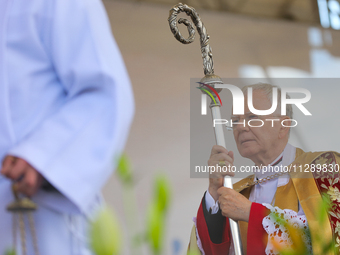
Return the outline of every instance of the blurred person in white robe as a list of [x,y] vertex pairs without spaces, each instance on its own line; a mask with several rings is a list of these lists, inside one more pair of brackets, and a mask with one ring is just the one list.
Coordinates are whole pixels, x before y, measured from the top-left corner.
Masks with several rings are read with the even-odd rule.
[[[0,156],[2,163],[0,178],[0,255],[12,246],[12,217],[5,207],[14,200],[10,187],[14,182],[21,194],[29,196],[38,205],[38,209],[34,214],[38,244],[40,254],[51,255],[92,254],[88,246],[87,230],[89,220],[102,203],[101,189],[113,171],[126,141],[134,110],[133,94],[128,75],[118,48],[113,38],[105,10],[100,0],[1,0],[0,5]],[[34,254],[31,236],[27,234],[27,255]],[[17,241],[17,248],[20,255],[20,241]]]

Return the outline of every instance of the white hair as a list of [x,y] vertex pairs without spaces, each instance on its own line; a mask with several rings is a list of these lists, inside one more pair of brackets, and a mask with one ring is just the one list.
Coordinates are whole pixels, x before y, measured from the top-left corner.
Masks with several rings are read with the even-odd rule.
[[[256,84],[244,86],[242,89],[243,93],[246,95],[248,88],[250,87],[254,90],[252,91],[260,90],[264,92],[272,104],[273,96],[272,94],[273,88],[277,88],[278,93],[277,98],[278,102],[276,111],[274,112],[280,115],[281,113],[281,90],[278,86],[274,86],[270,84],[266,83],[261,83],[261,82]],[[291,104],[287,104],[286,107],[286,116],[288,116],[291,120],[293,117],[293,111],[292,106]],[[290,99],[290,97],[287,93],[286,98],[289,99]]]

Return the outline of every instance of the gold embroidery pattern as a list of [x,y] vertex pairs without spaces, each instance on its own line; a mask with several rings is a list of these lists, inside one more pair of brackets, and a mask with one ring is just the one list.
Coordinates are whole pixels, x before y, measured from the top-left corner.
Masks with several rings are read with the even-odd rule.
[[329,218],[332,229],[333,235],[335,241],[335,245],[340,251],[340,182],[339,184],[340,173],[334,171],[335,167],[337,163],[334,154],[330,152],[328,152],[321,155],[312,162],[311,165],[321,164],[322,165],[327,164],[327,172],[314,172],[313,174],[317,185],[321,194],[323,193],[328,194],[332,203],[332,206],[329,212]]

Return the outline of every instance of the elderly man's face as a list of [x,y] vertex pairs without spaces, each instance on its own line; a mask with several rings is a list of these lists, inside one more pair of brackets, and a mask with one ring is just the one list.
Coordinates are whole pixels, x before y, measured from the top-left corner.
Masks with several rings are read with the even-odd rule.
[[[239,152],[242,156],[250,159],[254,161],[258,160],[262,160],[264,158],[268,158],[275,149],[279,142],[279,137],[281,125],[280,122],[282,121],[274,121],[274,127],[272,127],[272,121],[265,121],[265,119],[278,119],[283,120],[279,116],[273,117],[273,115],[267,116],[258,116],[251,113],[246,103],[245,104],[245,116],[232,116],[233,122],[238,120],[243,123],[236,125],[233,131],[234,136]],[[270,109],[272,104],[263,91],[259,90],[255,90],[253,93],[253,104],[255,109],[260,110],[265,110]],[[249,119],[260,119],[264,121],[264,125],[261,127],[250,127],[247,123]],[[250,123],[253,126],[257,126],[261,124],[260,121],[254,121]],[[246,124],[244,128],[243,122],[246,118]],[[247,98],[246,97],[244,102],[247,102]]]

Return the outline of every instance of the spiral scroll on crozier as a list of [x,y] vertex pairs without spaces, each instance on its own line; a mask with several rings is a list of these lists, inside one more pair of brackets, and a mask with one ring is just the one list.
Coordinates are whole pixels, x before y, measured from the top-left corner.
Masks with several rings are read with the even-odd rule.
[[178,21],[179,24],[183,24],[187,27],[189,34],[189,38],[185,39],[181,34],[177,26],[177,19],[176,21],[177,15],[181,12],[185,12],[191,19],[195,25],[198,32],[200,36],[200,40],[201,50],[203,60],[204,74],[207,75],[213,75],[214,73],[213,63],[212,56],[212,50],[209,44],[209,35],[208,35],[204,25],[195,9],[185,4],[179,3],[172,8],[169,13],[169,17],[168,19],[171,30],[177,40],[184,44],[188,44],[194,41],[195,31],[190,21],[186,19],[180,18]]

